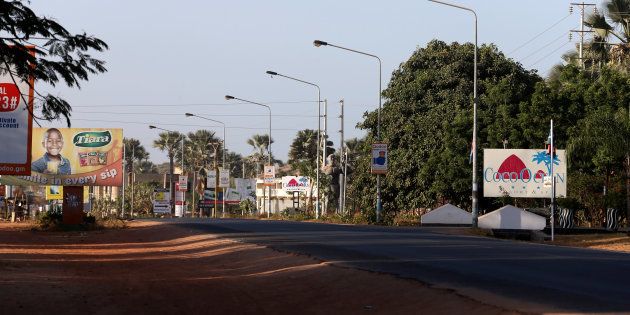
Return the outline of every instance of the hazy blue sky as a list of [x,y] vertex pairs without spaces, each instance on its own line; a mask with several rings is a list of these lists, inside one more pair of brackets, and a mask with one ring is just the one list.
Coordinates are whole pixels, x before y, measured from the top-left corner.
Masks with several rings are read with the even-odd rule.
[[[137,1],[33,0],[30,6],[39,13],[56,19],[73,32],[87,32],[109,43],[110,50],[96,55],[107,62],[108,72],[91,78],[80,90],[40,87],[66,98],[73,106],[72,127],[121,127],[126,137],[139,138],[151,155],[151,160],[157,163],[167,161],[166,154],[151,147],[158,132],[147,127],[152,124],[168,129],[187,132],[218,124],[184,116],[184,112],[190,112],[225,122],[228,126],[227,147],[246,156],[252,151],[245,141],[255,133],[267,133],[267,109],[252,105],[230,103],[223,98],[225,94],[269,104],[273,112],[272,149],[277,157],[286,160],[289,144],[299,129],[317,129],[316,89],[284,78],[270,78],[264,71],[271,70],[319,84],[324,98],[328,100],[328,134],[338,147],[339,99],[346,99],[346,139],[364,135],[354,127],[366,110],[374,110],[378,103],[378,65],[375,59],[329,47],[315,48],[311,43],[316,39],[378,55],[383,61],[383,90],[387,85],[391,73],[419,47],[436,38],[448,42],[473,41],[473,18],[471,13],[422,0],[410,1],[291,1],[287,0],[247,1],[242,0],[222,1]],[[569,44],[568,31],[579,27],[579,9],[569,16],[570,1],[461,0],[456,3],[474,8],[479,16],[479,43],[493,43],[508,56],[543,75],[555,64],[561,62],[561,56],[577,43],[576,35]],[[557,22],[556,26],[518,50],[514,50]],[[220,135],[222,128],[208,127]],[[62,121],[49,124],[64,127]]]

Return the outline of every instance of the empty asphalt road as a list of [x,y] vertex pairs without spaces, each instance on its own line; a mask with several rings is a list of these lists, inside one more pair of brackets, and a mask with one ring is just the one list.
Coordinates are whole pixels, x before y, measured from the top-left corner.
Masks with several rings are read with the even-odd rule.
[[238,241],[263,245],[279,250],[307,255],[338,265],[394,275],[399,277],[413,279],[438,287],[452,289],[465,296],[509,309],[530,312],[630,312],[630,254],[588,249],[562,247],[479,237],[441,234],[438,228],[407,228],[341,225],[299,222],[225,219],[171,219],[170,223],[186,228],[205,231]]

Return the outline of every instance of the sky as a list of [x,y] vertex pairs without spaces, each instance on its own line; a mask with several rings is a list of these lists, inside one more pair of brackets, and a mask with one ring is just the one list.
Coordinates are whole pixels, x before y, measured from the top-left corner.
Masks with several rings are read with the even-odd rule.
[[[281,0],[181,1],[145,0],[128,1],[58,0],[32,0],[29,6],[39,14],[53,18],[73,33],[86,33],[104,40],[109,46],[109,50],[91,55],[105,61],[108,72],[93,76],[78,89],[40,85],[35,88],[66,98],[72,106],[72,127],[124,128],[124,137],[139,139],[150,154],[150,160],[156,163],[167,162],[167,154],[152,147],[160,131],[150,130],[149,125],[186,133],[200,129],[214,130],[221,138],[223,127],[219,124],[193,117],[185,118],[185,111],[224,122],[227,128],[226,148],[247,156],[253,151],[246,142],[253,134],[266,134],[269,121],[268,111],[264,107],[224,99],[225,94],[269,105],[272,111],[272,150],[276,157],[286,161],[290,144],[299,129],[317,129],[317,91],[315,87],[280,77],[272,78],[264,72],[270,70],[320,85],[322,98],[327,100],[327,131],[335,147],[339,147],[340,99],[345,101],[345,138],[362,137],[366,132],[355,127],[365,112],[378,108],[379,79],[385,89],[393,72],[419,48],[435,38],[447,42],[472,42],[474,38],[474,19],[470,12],[423,0],[401,1],[349,0],[297,1]],[[579,8],[569,14],[570,1],[461,0],[452,2],[475,9],[478,16],[478,45],[492,43],[509,57],[544,76],[552,66],[562,61],[561,56],[575,47],[578,41],[576,35],[569,42],[569,30],[579,29]],[[378,61],[373,58],[331,47],[313,47],[316,39],[378,56],[382,61],[382,79],[378,74]],[[64,120],[41,125],[66,127]]]

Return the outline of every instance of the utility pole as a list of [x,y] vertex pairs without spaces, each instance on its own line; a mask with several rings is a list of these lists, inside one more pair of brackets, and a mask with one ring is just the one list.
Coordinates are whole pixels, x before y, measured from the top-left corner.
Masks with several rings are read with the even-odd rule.
[[[323,167],[326,167],[327,153],[327,144],[328,140],[327,131],[327,120],[328,116],[327,111],[327,99],[325,99],[324,102],[324,121],[323,142],[323,164],[322,162]],[[327,201],[326,203],[322,203],[323,207],[322,208],[322,214],[327,213]],[[320,202],[319,197],[320,199],[319,193],[318,195],[318,203]]]
[[[339,167],[343,170],[344,154],[343,155],[344,149],[344,100],[342,99],[339,101],[340,105],[340,117],[339,115],[340,121],[340,142],[339,159],[340,163]],[[345,172],[341,170],[339,178],[339,197],[338,214],[343,214],[344,211],[343,206],[343,197]]]
[[136,146],[134,146],[132,150],[131,170],[131,181],[130,179],[131,185],[131,199],[130,212],[131,218],[133,218],[133,214],[134,196],[134,190],[135,178],[134,165],[133,165],[135,158],[135,150]]
[[[125,176],[123,175],[122,195],[121,212],[121,217],[124,218],[125,211],[124,211],[125,191]],[[123,174],[126,174],[126,153],[125,146],[123,143]]]
[[579,49],[579,58],[582,69],[584,69],[583,49],[584,43],[584,33],[590,33],[594,31],[585,31],[584,28],[584,23],[585,7],[588,6],[595,6],[595,4],[580,2],[582,3],[571,3],[570,12],[572,12],[572,7],[577,5],[580,9],[580,30],[571,30],[571,32],[579,33],[580,38]]

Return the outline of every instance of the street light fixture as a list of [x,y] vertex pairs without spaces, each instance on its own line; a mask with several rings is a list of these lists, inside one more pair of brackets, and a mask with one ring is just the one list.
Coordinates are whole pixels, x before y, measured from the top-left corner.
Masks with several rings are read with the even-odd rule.
[[[268,109],[269,113],[269,120],[268,143],[268,163],[270,166],[272,165],[271,152],[271,108],[267,105],[260,103],[247,100],[238,98],[230,95],[225,95],[225,99],[228,100],[236,100],[256,105],[264,107]],[[268,210],[267,214],[268,218],[270,217],[271,205],[271,186],[269,186],[269,193]]]
[[[172,210],[174,213],[175,209],[175,200],[174,196],[175,196],[173,188],[173,170],[169,170],[169,190],[172,198],[171,203],[171,204],[173,208]],[[184,169],[184,151],[183,146],[184,142],[183,135],[179,138],[181,138],[181,143],[182,173],[183,175]],[[158,127],[153,125],[149,125],[150,130],[151,129],[156,129],[168,132],[169,133],[175,133],[175,131],[170,130]],[[185,195],[184,197],[185,192],[182,192],[182,218],[185,214],[184,209],[185,199]]]
[[[381,141],[380,129],[382,100],[381,96],[382,92],[382,64],[381,60],[378,56],[364,52],[340,46],[331,44],[327,42],[319,40],[315,40],[312,44],[316,47],[327,46],[333,47],[367,56],[372,57],[378,60],[379,68],[379,88],[378,101],[379,105],[377,113],[377,141]],[[381,194],[380,185],[380,174],[377,174],[377,193],[376,216],[376,221],[380,223],[382,208]]]
[[[223,150],[222,158],[223,166],[224,170],[226,167],[225,163],[226,159],[225,160],[226,136],[226,124],[220,121],[197,115],[190,113],[185,113],[186,118],[187,117],[195,117],[214,122],[219,123],[223,125],[223,147],[222,152]],[[225,214],[225,190],[223,187],[222,210],[222,216],[226,215]],[[216,157],[216,153],[215,151],[215,155]]]
[[472,159],[473,160],[472,165],[472,227],[476,228],[478,225],[478,198],[477,171],[477,112],[477,52],[478,48],[477,41],[478,36],[477,23],[477,15],[475,11],[469,8],[455,4],[450,3],[437,0],[429,0],[429,1],[471,12],[474,16],[475,39],[474,60],[474,79],[473,86],[474,84],[473,107],[473,122]]
[[[316,219],[320,218],[319,217],[320,207],[320,147],[322,144],[320,140],[321,128],[321,92],[320,87],[316,84],[306,81],[292,77],[281,74],[274,71],[266,71],[266,73],[272,76],[278,76],[282,77],[316,87],[318,91],[318,101],[317,99],[318,107],[318,126],[317,141],[316,166],[317,170],[316,173],[317,199],[315,215]],[[323,145],[324,149],[324,154],[325,156],[326,142],[326,138]]]

